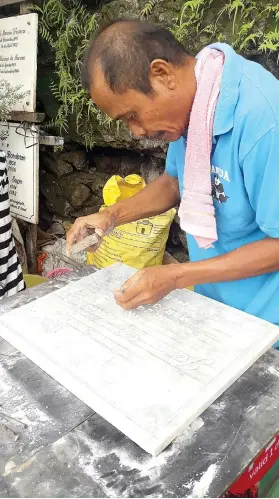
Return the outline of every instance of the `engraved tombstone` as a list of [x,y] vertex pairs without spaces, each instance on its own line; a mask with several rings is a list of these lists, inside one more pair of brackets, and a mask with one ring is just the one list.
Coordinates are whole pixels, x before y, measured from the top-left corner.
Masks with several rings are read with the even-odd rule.
[[16,217],[34,224],[38,223],[38,186],[39,182],[38,178],[39,170],[39,130],[37,126],[33,124],[23,125],[19,123],[0,123],[0,148],[6,152],[7,158],[7,167],[10,185],[10,200],[11,214]]
[[121,264],[117,264],[90,275],[0,317],[0,335],[93,409],[144,449],[156,456],[199,415],[278,339],[278,327],[190,291],[175,291],[156,305],[141,307],[132,311],[124,311],[116,304],[112,292],[136,271]]
[[11,111],[21,111],[34,112],[36,105],[36,90],[37,68],[37,47],[38,25],[38,15],[34,13],[29,14],[0,19],[0,81],[4,80],[14,87],[21,85],[20,92],[25,94],[24,98],[16,103]]

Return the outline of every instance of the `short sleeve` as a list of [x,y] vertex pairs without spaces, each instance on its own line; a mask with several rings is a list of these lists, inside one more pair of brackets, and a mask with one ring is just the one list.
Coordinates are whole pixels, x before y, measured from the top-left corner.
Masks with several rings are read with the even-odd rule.
[[270,130],[257,142],[244,159],[243,164],[243,172],[245,185],[251,205],[256,214],[256,221],[261,230],[270,237],[275,238],[279,238],[279,129],[277,124]]
[[169,144],[166,161],[166,166],[165,170],[168,175],[172,177],[177,178],[178,176],[176,161],[176,146],[177,148],[176,142],[174,142]]

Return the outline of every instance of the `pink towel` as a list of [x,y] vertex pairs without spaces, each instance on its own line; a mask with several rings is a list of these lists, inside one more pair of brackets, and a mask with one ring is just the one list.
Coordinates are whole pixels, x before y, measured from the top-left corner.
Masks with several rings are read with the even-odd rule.
[[224,53],[213,49],[205,48],[199,55],[195,70],[195,74],[197,81],[197,90],[192,108],[188,130],[184,172],[184,189],[179,211],[180,223],[183,230],[193,236],[200,248],[211,248],[213,243],[218,240],[212,195],[211,178],[211,157],[213,126],[214,114],[219,93],[224,61]]

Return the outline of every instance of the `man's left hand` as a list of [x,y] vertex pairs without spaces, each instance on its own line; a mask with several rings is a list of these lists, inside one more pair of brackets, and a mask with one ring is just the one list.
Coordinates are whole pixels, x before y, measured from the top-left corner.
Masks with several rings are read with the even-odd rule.
[[146,304],[155,304],[176,288],[175,281],[174,265],[169,265],[165,266],[161,266],[146,268],[139,271],[132,277],[124,283],[120,290],[115,290],[115,300],[121,307],[127,310],[136,308],[141,305]]
[[138,272],[123,285],[122,290],[115,291],[115,298],[118,304],[125,309],[132,309],[144,304],[154,304],[160,300],[175,289],[181,289],[195,285],[219,282],[235,281],[274,272],[279,272],[279,239],[273,239],[268,237],[262,240],[247,244],[235,250],[219,256],[195,262],[165,265],[156,267],[146,268]]

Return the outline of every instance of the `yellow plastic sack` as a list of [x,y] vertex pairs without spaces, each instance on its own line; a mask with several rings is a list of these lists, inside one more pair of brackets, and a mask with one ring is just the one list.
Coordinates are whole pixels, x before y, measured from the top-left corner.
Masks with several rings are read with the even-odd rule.
[[[87,264],[94,265],[98,268],[102,268],[107,267],[115,263],[120,262],[137,269],[158,265],[162,265],[166,242],[168,237],[170,227],[176,212],[174,208],[164,214],[130,223],[115,228],[108,236],[104,238],[102,243],[98,250],[94,253],[88,253],[87,258]],[[128,176],[124,179],[117,175],[110,178],[104,187],[103,192],[103,196],[105,205],[101,209],[112,205],[121,200],[131,197],[141,190],[145,187],[145,181],[139,176],[135,174]]]

